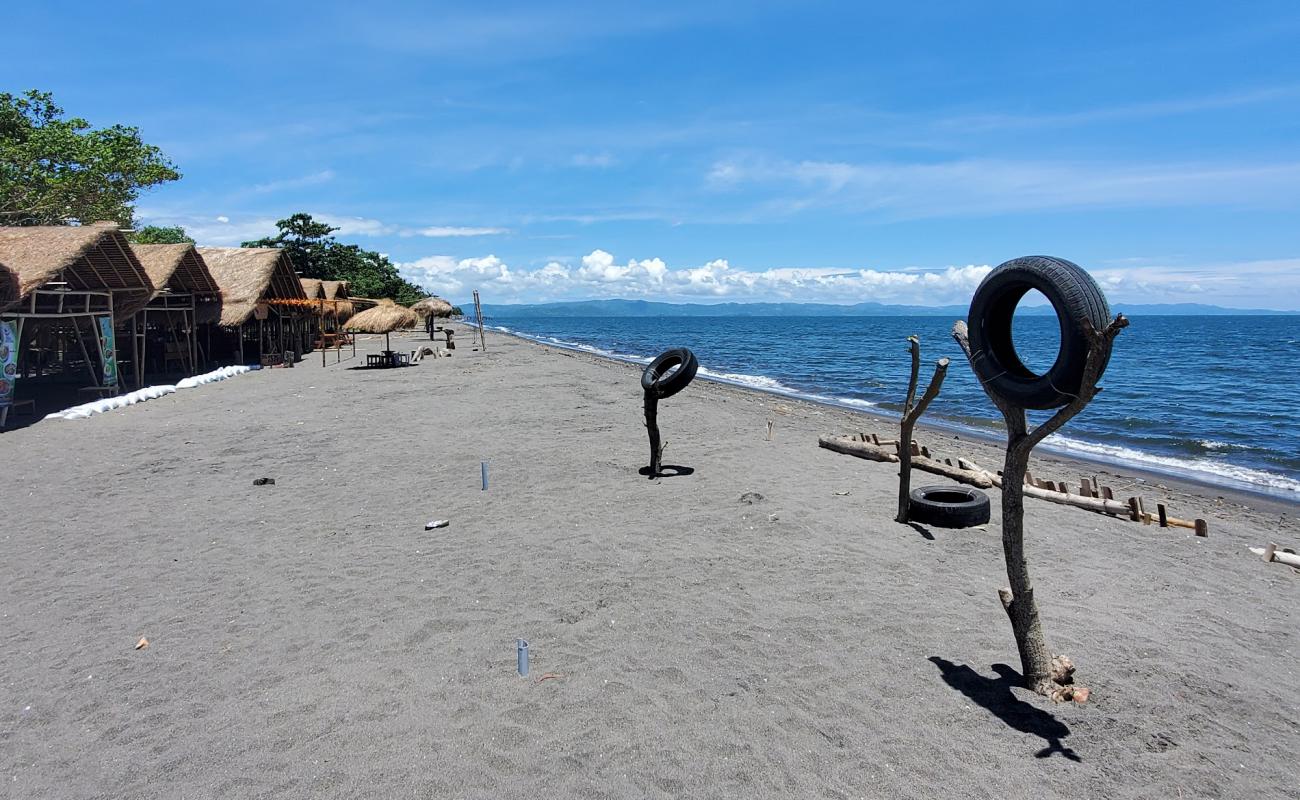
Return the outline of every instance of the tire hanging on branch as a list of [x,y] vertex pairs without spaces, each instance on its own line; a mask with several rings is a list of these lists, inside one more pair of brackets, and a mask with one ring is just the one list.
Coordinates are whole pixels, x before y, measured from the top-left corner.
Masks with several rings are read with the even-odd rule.
[[[1099,332],[1111,322],[1108,304],[1099,287],[1081,267],[1063,259],[1044,256],[1026,256],[1003,263],[986,276],[973,296],[968,315],[969,336],[973,369],[986,390],[1021,408],[1042,410],[1064,406],[1078,394],[1089,349],[1089,343],[1082,326],[1085,319]],[[1038,290],[1051,302],[1060,323],[1060,347],[1055,362],[1044,374],[1036,374],[1025,366],[1015,349],[1012,333],[1012,319],[1018,303],[1031,290]]]
[[663,353],[652,361],[643,372],[640,382],[644,392],[644,413],[651,451],[651,460],[648,472],[651,479],[660,475],[662,447],[657,421],[657,404],[660,399],[670,397],[687,387],[698,372],[699,365],[696,357],[688,348],[674,348]]
[[675,348],[666,351],[652,361],[644,370],[641,380],[642,389],[648,394],[653,393],[658,400],[670,397],[684,389],[693,379],[698,371],[698,359],[688,348]]

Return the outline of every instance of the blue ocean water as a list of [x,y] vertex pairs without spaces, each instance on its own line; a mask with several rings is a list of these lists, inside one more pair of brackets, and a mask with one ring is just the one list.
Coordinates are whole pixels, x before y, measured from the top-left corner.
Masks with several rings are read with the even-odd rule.
[[[1050,449],[1254,491],[1300,502],[1300,381],[1295,365],[1300,356],[1300,316],[1136,317],[1118,339],[1097,399],[1046,444]],[[952,320],[941,317],[515,317],[500,313],[488,322],[501,329],[561,346],[577,347],[612,356],[644,360],[672,346],[688,346],[698,355],[703,376],[825,402],[897,414],[905,394],[910,362],[905,339],[915,333],[922,343],[922,387],[928,380],[934,360],[945,356],[953,360],[942,393],[926,415],[926,421],[996,436],[1002,433],[1001,417],[980,388],[950,333]],[[1016,316],[1016,347],[1029,367],[1049,367],[1059,344],[1056,319],[1050,316]]]

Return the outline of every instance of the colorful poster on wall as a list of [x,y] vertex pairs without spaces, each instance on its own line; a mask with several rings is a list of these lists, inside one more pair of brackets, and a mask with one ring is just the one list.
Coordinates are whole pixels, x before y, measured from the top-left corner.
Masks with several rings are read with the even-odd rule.
[[115,345],[115,339],[112,318],[108,316],[96,317],[99,327],[100,334],[98,338],[103,369],[103,385],[110,387],[118,386],[118,375]]
[[15,323],[8,321],[0,321],[0,408],[7,407],[12,404],[14,389],[17,377],[18,344]]

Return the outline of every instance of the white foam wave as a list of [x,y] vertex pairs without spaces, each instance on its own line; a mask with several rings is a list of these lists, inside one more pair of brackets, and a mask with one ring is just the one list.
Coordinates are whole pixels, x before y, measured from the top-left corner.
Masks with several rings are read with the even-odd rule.
[[[1044,447],[1063,453],[1089,457],[1110,463],[1125,464],[1159,473],[1291,498],[1300,497],[1300,481],[1287,476],[1229,464],[1206,458],[1161,456],[1123,446],[1085,442],[1054,434],[1045,440]],[[799,391],[767,376],[741,373],[714,372],[702,367],[698,374],[708,380],[819,403],[854,409],[879,410],[879,405],[867,400]],[[581,343],[568,342],[552,337],[534,336],[515,331],[505,331],[515,336],[537,342],[589,353],[625,362],[645,364],[651,362],[650,358],[617,353]],[[972,427],[938,421],[929,424],[986,437],[989,433]],[[1208,440],[1200,443],[1210,450],[1231,448],[1230,444]]]
[[705,368],[700,368],[698,375],[721,382],[730,383],[762,390],[796,395],[797,391],[767,376],[738,373],[714,372]]
[[1128,464],[1177,477],[1183,476],[1216,484],[1222,484],[1257,490],[1263,490],[1273,494],[1300,496],[1300,481],[1280,474],[1230,464],[1207,458],[1163,456],[1124,446],[1086,442],[1059,435],[1051,435],[1044,442],[1044,446],[1059,452],[1082,454],[1107,461]]

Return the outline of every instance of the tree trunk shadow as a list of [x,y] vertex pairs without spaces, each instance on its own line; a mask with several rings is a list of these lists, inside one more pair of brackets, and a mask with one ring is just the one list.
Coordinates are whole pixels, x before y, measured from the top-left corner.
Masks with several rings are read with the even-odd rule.
[[908,522],[907,524],[919,533],[924,539],[931,541],[935,540],[933,533],[925,526],[915,522]]
[[943,680],[950,686],[1000,719],[1011,728],[1040,737],[1046,741],[1048,746],[1035,753],[1036,758],[1046,758],[1057,753],[1072,761],[1082,760],[1072,749],[1064,746],[1061,741],[1070,734],[1070,729],[1053,715],[1018,698],[1010,691],[1014,687],[1023,687],[1024,681],[1022,675],[1006,664],[994,664],[993,669],[1000,677],[992,678],[983,676],[968,666],[955,664],[937,656],[928,658],[939,668]]

